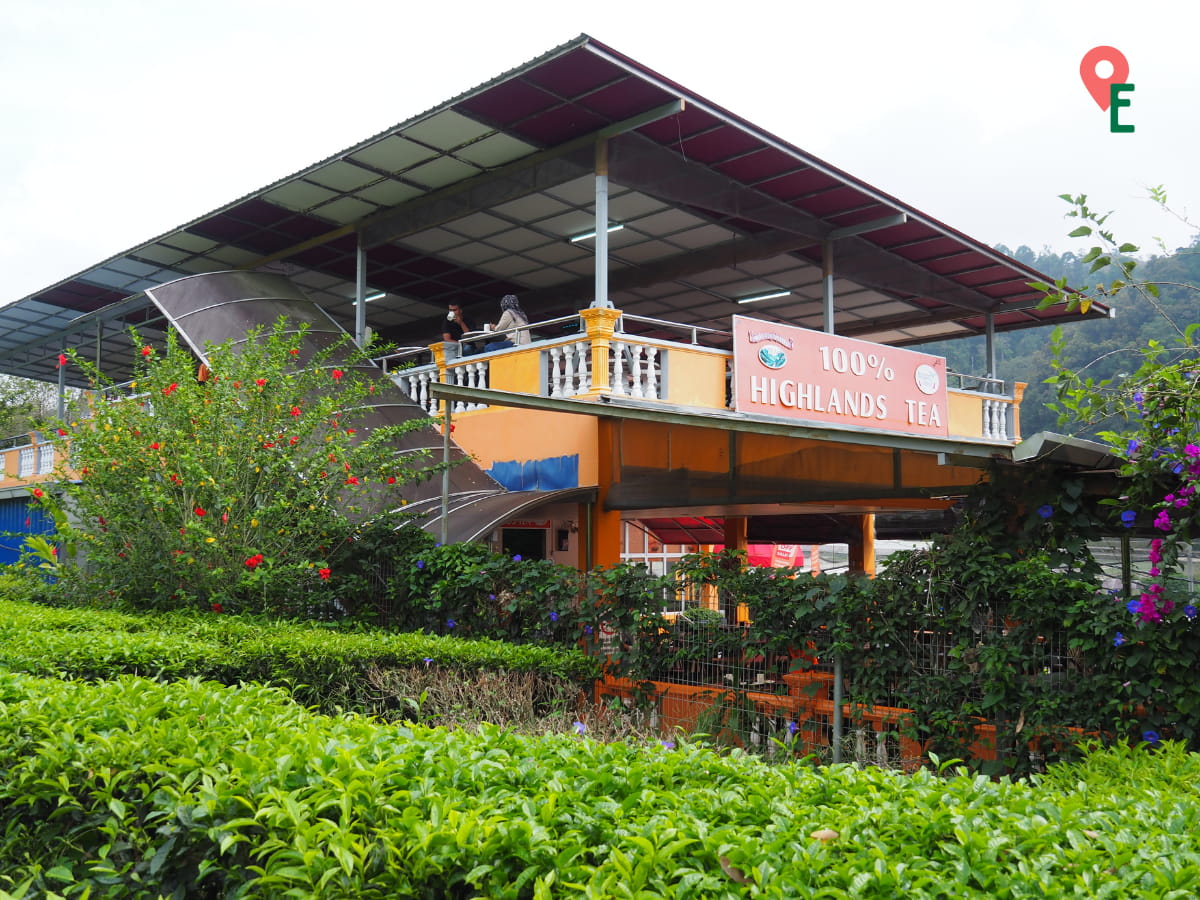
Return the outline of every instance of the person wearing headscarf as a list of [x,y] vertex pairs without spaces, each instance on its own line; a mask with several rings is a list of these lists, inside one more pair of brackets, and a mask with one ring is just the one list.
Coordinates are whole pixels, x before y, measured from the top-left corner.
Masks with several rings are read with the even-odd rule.
[[530,323],[528,317],[520,305],[516,295],[507,294],[501,300],[502,315],[494,327],[488,326],[491,330],[503,332],[509,329],[519,329],[509,334],[500,336],[500,340],[490,342],[485,345],[485,351],[489,351],[510,348],[517,344],[526,345],[531,341],[528,329],[519,326],[526,326]]

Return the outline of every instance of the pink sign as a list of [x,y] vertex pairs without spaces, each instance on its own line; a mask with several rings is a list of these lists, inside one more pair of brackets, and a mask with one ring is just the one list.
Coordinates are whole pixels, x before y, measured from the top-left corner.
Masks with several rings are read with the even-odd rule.
[[948,437],[948,420],[945,358],[742,316],[734,316],[734,352],[735,410],[748,414],[789,418],[808,422],[937,437]]

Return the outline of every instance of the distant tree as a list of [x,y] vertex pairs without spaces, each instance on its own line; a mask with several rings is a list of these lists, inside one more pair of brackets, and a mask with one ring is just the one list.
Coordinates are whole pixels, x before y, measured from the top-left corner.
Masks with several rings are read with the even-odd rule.
[[16,435],[33,430],[43,429],[55,418],[57,410],[57,387],[43,382],[0,375],[0,437]]

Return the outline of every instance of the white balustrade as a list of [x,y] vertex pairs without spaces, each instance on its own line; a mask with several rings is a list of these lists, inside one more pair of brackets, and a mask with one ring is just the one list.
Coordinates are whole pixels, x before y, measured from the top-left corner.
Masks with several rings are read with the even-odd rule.
[[[471,388],[488,389],[488,362],[485,358],[477,361],[467,362],[447,368],[447,381],[456,386]],[[455,402],[453,411],[456,413],[487,408],[488,404],[460,401]]]
[[35,449],[33,446],[21,447],[18,454],[18,477],[25,478],[33,475],[35,467]]
[[38,446],[37,463],[37,473],[40,475],[47,475],[53,473],[54,463],[54,444],[46,443]]
[[411,400],[428,414],[432,416],[437,414],[438,408],[438,401],[431,395],[430,384],[437,382],[437,370],[433,367],[416,370],[405,370],[392,375],[393,381],[408,395]]
[[1009,403],[1007,401],[983,397],[983,437],[989,440],[1008,441],[1007,424]]
[[661,348],[652,345],[615,340],[611,343],[610,364],[610,383],[612,393],[642,399],[661,399],[661,383],[659,359]]
[[543,352],[546,363],[549,393],[551,397],[573,397],[587,392],[592,388],[591,367],[591,345],[588,340],[552,346]]

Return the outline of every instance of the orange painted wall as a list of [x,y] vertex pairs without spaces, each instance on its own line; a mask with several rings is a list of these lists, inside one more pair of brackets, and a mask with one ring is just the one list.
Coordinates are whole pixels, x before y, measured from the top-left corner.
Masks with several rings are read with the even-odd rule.
[[573,455],[579,456],[579,482],[580,486],[595,485],[598,479],[597,422],[596,417],[514,408],[493,408],[457,414],[453,418],[455,441],[485,469],[497,462],[518,461]]

